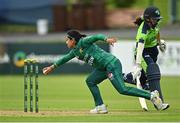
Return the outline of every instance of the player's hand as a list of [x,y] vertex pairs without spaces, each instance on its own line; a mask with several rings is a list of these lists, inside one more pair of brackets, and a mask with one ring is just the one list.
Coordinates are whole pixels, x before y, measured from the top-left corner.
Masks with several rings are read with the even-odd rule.
[[166,42],[164,40],[160,40],[159,45],[159,47],[160,51],[164,53],[166,50]]
[[43,74],[46,75],[50,73],[54,70],[54,65],[53,65],[43,68]]
[[133,80],[135,80],[137,76],[140,76],[141,74],[141,72],[142,68],[140,64],[136,64],[134,67],[132,72],[131,72],[133,76]]
[[113,46],[116,41],[117,43],[117,39],[115,38],[108,38],[107,37],[106,42]]

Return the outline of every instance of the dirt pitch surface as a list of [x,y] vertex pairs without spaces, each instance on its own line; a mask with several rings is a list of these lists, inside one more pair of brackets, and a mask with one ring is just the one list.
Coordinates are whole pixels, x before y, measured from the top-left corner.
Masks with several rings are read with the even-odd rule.
[[[20,116],[18,117],[25,116],[41,117],[52,116],[85,116],[92,115],[94,114],[90,114],[89,111],[85,110],[75,110],[71,111],[73,110],[69,111],[71,110],[61,111],[62,110],[58,111],[41,111],[37,113],[33,112],[34,113],[29,112],[17,111],[9,111],[11,110],[7,111],[7,110],[5,111],[0,111],[0,116]],[[111,111],[107,114],[110,115],[136,115],[143,112],[142,110],[120,110],[122,111],[118,110],[115,110]],[[155,113],[154,111],[153,113]]]
[[32,117],[36,116],[39,117],[43,116],[41,117],[48,116],[70,116],[68,115],[75,116],[88,115],[88,112],[84,111],[41,111],[37,113],[33,112],[29,112],[17,111],[0,111],[0,116],[34,116]]

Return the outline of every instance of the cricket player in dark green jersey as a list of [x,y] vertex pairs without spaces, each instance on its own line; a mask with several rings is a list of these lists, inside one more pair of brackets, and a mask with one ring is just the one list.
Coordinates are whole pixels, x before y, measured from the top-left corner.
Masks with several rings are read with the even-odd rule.
[[136,49],[135,53],[136,65],[134,71],[124,76],[124,80],[127,82],[136,84],[136,81],[134,81],[137,76],[141,74],[140,81],[142,85],[143,88],[152,91],[156,90],[158,91],[163,102],[163,110],[167,109],[169,106],[169,104],[165,103],[163,97],[162,92],[160,86],[160,78],[161,76],[158,64],[156,63],[158,55],[158,46],[163,53],[166,49],[166,45],[164,40],[160,40],[160,36],[159,31],[160,31],[159,24],[162,18],[160,14],[160,12],[158,8],[152,6],[145,9],[143,16],[137,18],[135,22],[136,25],[138,25],[138,30],[136,38]]
[[94,109],[90,110],[90,113],[106,113],[108,112],[106,107],[104,103],[103,102],[99,89],[97,85],[107,78],[109,78],[109,79],[116,90],[121,94],[132,96],[141,97],[145,98],[152,101],[152,103],[157,106],[160,111],[162,107],[162,102],[157,91],[149,92],[132,87],[129,87],[124,84],[124,82],[122,74],[122,67],[120,61],[116,57],[100,48],[94,43],[100,40],[106,42],[110,44],[116,43],[116,39],[112,38],[109,38],[102,34],[93,35],[89,36],[84,35],[75,30],[71,30],[67,32],[67,39],[66,43],[68,48],[71,48],[70,52],[63,57],[61,58],[52,65],[43,69],[43,73],[46,75],[51,72],[56,68],[62,65],[70,60],[75,57],[80,60],[84,61],[90,65],[94,68],[94,71],[90,74],[86,80],[87,85],[91,92],[94,99],[95,105],[96,106]]

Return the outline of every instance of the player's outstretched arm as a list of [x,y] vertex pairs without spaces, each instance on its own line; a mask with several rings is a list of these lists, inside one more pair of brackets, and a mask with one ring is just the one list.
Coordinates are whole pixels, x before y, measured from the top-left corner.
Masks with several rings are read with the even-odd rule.
[[43,74],[46,75],[52,72],[55,68],[59,67],[59,66],[64,64],[76,56],[74,55],[73,51],[70,51],[70,52],[61,58],[58,59],[53,65],[43,68]]
[[112,45],[118,40],[116,38],[112,38],[111,36],[111,38],[106,36],[107,35],[101,34],[95,34],[97,35],[93,35],[85,37],[83,41],[84,46],[93,44],[94,43],[97,41],[103,41],[109,43],[111,45]]

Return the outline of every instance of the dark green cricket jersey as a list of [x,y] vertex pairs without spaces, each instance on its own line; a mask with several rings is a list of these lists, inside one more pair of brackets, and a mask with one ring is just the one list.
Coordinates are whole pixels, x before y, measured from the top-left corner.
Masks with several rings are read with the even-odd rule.
[[136,40],[137,42],[142,41],[143,41],[145,45],[144,47],[147,48],[153,47],[157,45],[157,35],[160,29],[159,28],[159,24],[153,29],[148,26],[148,24],[143,22],[138,29],[137,36],[136,35]]
[[54,63],[54,64],[56,67],[61,65],[67,62],[73,58],[75,57],[91,65],[96,68],[102,69],[106,67],[106,65],[114,59],[115,59],[115,56],[111,55],[113,54],[108,53],[95,44],[95,42],[99,40],[106,41],[107,37],[106,36],[101,34],[97,34],[97,35],[88,36],[80,39],[78,43],[75,48],[71,49],[69,53],[64,56]]

